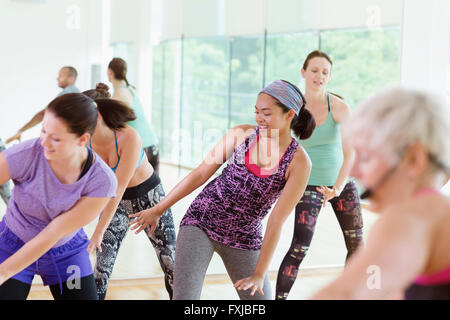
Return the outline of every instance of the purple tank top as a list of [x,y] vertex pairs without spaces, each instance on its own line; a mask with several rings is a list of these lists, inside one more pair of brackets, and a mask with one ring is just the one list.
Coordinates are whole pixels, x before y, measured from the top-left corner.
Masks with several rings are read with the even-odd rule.
[[244,161],[246,152],[259,134],[258,128],[238,146],[220,175],[209,183],[205,187],[192,203],[179,226],[189,225],[196,226],[203,230],[212,240],[219,242],[229,247],[246,250],[259,250],[262,243],[262,219],[266,216],[270,209],[281,193],[286,183],[285,177],[286,171],[298,147],[298,142],[294,138],[286,151],[275,173],[268,177],[264,178],[259,177],[250,172]]

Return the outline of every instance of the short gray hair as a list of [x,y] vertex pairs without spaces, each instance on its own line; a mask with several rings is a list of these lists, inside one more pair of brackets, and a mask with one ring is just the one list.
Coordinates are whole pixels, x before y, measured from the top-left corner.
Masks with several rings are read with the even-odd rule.
[[381,151],[393,161],[397,161],[407,146],[416,142],[424,146],[435,159],[448,168],[450,167],[450,105],[447,96],[396,86],[381,91],[363,101],[357,108],[347,126],[347,133],[352,137],[369,132],[367,144],[371,147]]

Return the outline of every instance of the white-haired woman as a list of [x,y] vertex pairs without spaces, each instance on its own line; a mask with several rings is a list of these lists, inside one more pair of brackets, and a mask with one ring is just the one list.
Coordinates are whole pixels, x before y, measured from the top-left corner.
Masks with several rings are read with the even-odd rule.
[[432,94],[397,87],[386,90],[370,98],[361,104],[348,126],[356,152],[356,161],[351,173],[367,189],[366,194],[370,200],[371,209],[381,214],[371,229],[365,248],[357,252],[340,277],[312,297],[318,299],[386,299],[398,297],[400,292],[405,299],[450,299],[450,199],[438,191],[448,180],[450,172],[450,108],[445,98]]

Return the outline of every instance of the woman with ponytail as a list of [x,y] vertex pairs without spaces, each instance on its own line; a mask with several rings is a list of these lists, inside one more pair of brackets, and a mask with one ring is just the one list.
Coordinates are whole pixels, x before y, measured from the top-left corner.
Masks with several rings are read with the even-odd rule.
[[[279,239],[282,225],[304,192],[311,168],[310,161],[306,153],[291,136],[292,125],[298,138],[305,139],[311,135],[315,126],[313,117],[304,107],[304,97],[296,87],[287,82],[278,80],[273,82],[260,92],[257,98],[255,108],[255,120],[258,125],[242,125],[232,128],[211,151],[202,163],[180,182],[173,189],[159,204],[150,209],[136,214],[132,229],[138,233],[150,226],[153,230],[163,212],[204,184],[228,160],[227,166],[220,175],[209,183],[194,200],[181,222],[178,236],[175,262],[174,299],[188,300],[200,298],[202,286],[209,263],[214,252],[220,255],[241,299],[271,299],[272,295],[267,273],[270,262]],[[262,221],[275,201],[277,202],[270,215],[264,237],[262,235]]]
[[[117,196],[108,203],[101,215],[96,228],[91,238],[91,242],[88,249],[90,253],[97,248],[97,257],[94,274],[97,287],[98,297],[101,301],[105,299],[108,284],[120,246],[129,228],[130,220],[129,215],[154,207],[165,195],[158,175],[148,161],[143,161],[145,154],[139,134],[131,127],[127,123],[136,119],[134,112],[121,101],[108,98],[109,94],[107,85],[100,83],[95,90],[84,91],[84,94],[94,98],[98,109],[98,123],[91,140],[91,147],[108,165],[115,173],[118,181]],[[163,214],[155,231],[148,237],[154,248],[165,276],[165,284],[170,298],[172,298],[173,276],[176,235],[171,211],[169,207]]]
[[0,153],[0,184],[11,179],[15,185],[4,217],[0,224],[0,300],[25,300],[29,294],[34,275],[40,275],[45,285],[49,286],[54,299],[73,300],[98,300],[93,273],[88,251],[89,240],[82,228],[97,217],[116,193],[117,179],[102,159],[89,148],[89,140],[97,125],[98,113],[93,100],[80,93],[71,93],[55,98],[45,109],[40,137],[17,144]]
[[137,131],[141,137],[144,149],[148,160],[158,175],[159,173],[159,153],[158,140],[151,126],[147,120],[140,100],[136,93],[136,88],[129,83],[127,77],[127,62],[120,58],[113,58],[108,65],[108,79],[113,85],[114,93],[112,98],[123,102],[135,112],[136,119],[128,124]]
[[350,145],[348,139],[341,135],[341,123],[350,117],[351,109],[340,96],[327,92],[327,84],[330,78],[332,61],[326,53],[317,50],[310,53],[305,60],[301,73],[305,81],[305,93],[307,104],[306,109],[312,113],[317,126],[312,136],[301,142],[312,161],[312,170],[305,193],[297,205],[295,211],[295,218],[294,235],[290,248],[281,264],[278,274],[276,288],[276,300],[282,300],[286,299],[297,277],[299,266],[308,251],[313,235],[318,215],[321,209],[330,201],[343,233],[348,254],[346,260],[351,256],[362,243],[363,239],[363,225],[358,192],[354,182],[348,179],[354,159],[354,150]]

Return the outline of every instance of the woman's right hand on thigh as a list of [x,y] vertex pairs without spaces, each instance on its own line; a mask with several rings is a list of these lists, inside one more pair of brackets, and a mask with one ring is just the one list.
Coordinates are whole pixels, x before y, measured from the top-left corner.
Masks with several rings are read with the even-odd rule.
[[129,215],[129,218],[137,218],[130,222],[130,229],[133,230],[139,229],[134,233],[136,234],[140,233],[140,232],[150,226],[150,230],[147,232],[149,237],[154,231],[156,227],[163,212],[159,209],[158,205],[153,207],[139,212],[138,213]]

